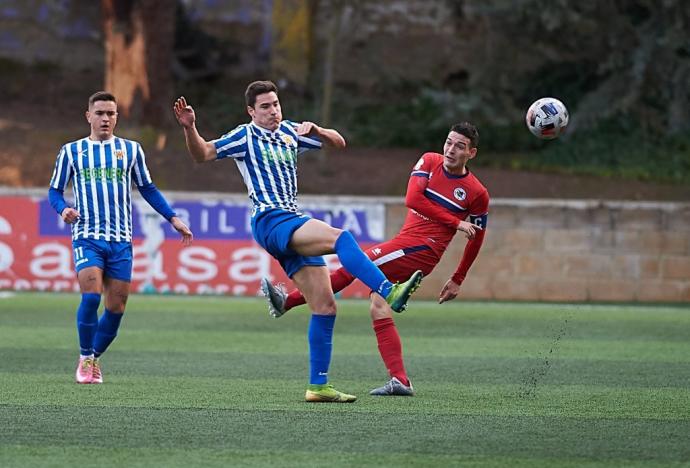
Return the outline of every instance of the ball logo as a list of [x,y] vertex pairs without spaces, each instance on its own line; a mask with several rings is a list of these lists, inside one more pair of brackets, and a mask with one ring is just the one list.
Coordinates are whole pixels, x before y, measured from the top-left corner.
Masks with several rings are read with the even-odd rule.
[[465,190],[462,188],[456,188],[454,191],[454,197],[457,199],[461,201],[465,200],[466,196],[467,195]]

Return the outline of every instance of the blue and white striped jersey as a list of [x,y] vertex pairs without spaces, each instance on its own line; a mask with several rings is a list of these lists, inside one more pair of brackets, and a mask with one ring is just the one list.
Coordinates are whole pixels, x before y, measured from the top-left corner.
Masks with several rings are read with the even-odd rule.
[[297,171],[296,160],[298,155],[308,150],[321,148],[322,144],[319,139],[309,136],[298,136],[295,130],[298,124],[290,121],[282,121],[277,131],[266,130],[253,123],[243,124],[213,142],[217,153],[217,159],[234,158],[247,187],[249,197],[253,205],[252,215],[273,207],[297,213]]
[[145,162],[145,155],[139,143],[114,136],[108,141],[93,141],[87,137],[64,145],[60,150],[50,184],[51,188],[64,191],[69,181],[72,181],[76,209],[80,215],[79,219],[71,226],[73,239],[87,238],[100,240],[132,242],[132,232],[131,182],[133,178],[138,187],[153,183]]

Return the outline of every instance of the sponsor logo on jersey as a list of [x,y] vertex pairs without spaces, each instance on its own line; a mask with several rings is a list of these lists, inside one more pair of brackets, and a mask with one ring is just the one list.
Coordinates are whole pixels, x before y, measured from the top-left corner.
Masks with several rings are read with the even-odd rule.
[[461,201],[465,200],[466,196],[467,196],[466,192],[463,188],[459,187],[454,190],[453,194],[455,198]]
[[125,172],[123,168],[104,167],[106,168],[96,167],[98,168],[85,168],[83,172],[83,176],[84,180],[88,182],[92,180],[106,180],[114,182],[119,181],[124,181],[125,177]]
[[286,162],[295,161],[297,157],[297,151],[292,148],[286,148],[281,151],[273,152],[265,148],[261,148],[261,156],[264,161],[270,163],[268,164],[274,165],[282,161]]

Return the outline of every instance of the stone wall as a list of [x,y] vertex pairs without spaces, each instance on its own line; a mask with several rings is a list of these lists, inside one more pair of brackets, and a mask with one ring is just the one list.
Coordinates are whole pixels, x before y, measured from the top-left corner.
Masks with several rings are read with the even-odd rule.
[[[485,242],[461,289],[461,297],[467,299],[543,301],[559,301],[690,302],[690,203],[655,203],[584,200],[567,201],[553,200],[521,200],[493,199],[491,205]],[[463,251],[465,240],[458,234],[437,269],[424,281],[417,297],[436,299],[442,286],[456,268]],[[404,220],[405,207],[392,201],[387,204],[387,238],[393,237]]]

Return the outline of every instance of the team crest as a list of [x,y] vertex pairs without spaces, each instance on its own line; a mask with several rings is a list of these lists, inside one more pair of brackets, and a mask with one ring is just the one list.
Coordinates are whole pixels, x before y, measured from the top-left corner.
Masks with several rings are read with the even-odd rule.
[[466,196],[467,196],[466,191],[462,188],[459,187],[455,189],[453,194],[455,198],[461,201],[465,200]]
[[116,150],[115,153],[115,155],[118,160],[122,160],[124,156],[124,154],[122,150]]
[[295,146],[296,144],[294,139],[290,135],[286,135],[285,134],[281,135],[281,138],[286,145],[291,146]]

